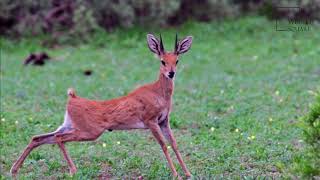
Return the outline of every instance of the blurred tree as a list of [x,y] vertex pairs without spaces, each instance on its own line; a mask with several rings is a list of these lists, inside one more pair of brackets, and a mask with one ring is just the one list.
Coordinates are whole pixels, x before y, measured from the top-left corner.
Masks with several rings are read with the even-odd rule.
[[[320,0],[240,0],[156,0],[141,0],[137,1],[131,0],[90,0],[57,0],[45,1],[23,0],[0,0],[0,34],[13,35],[17,38],[17,35],[23,35],[45,33],[52,34],[53,39],[62,39],[67,40],[71,38],[75,35],[84,39],[92,32],[99,27],[109,30],[116,27],[131,27],[135,25],[142,26],[159,26],[178,25],[190,19],[201,21],[208,21],[233,17],[238,17],[247,13],[265,15],[271,19],[278,18],[320,20]],[[296,6],[301,8],[297,11],[288,9],[282,9],[277,7],[287,7]]]
[[167,24],[167,19],[174,14],[179,9],[181,1],[179,0],[161,0],[163,1],[155,0],[143,0],[139,1],[127,0],[120,1],[110,0],[105,1],[93,0],[92,2],[92,6],[96,13],[95,15],[100,25],[105,28],[108,29],[118,26],[126,27],[130,27],[134,25],[147,25],[162,26]]

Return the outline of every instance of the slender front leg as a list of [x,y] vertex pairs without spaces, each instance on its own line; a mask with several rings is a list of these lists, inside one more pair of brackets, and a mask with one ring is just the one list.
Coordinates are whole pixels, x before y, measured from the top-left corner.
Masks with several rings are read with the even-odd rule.
[[174,177],[179,177],[177,172],[172,161],[168,152],[168,151],[167,147],[165,143],[165,139],[162,134],[159,125],[155,123],[151,123],[153,124],[149,124],[149,127],[152,133],[156,139],[157,141],[160,145],[165,155],[172,172]]
[[170,126],[169,122],[168,117],[165,121],[160,124],[161,129],[163,134],[170,143],[174,151],[181,166],[187,177],[191,177],[191,173],[190,172],[187,168],[178,149],[178,148],[175,137],[174,136],[170,127]]

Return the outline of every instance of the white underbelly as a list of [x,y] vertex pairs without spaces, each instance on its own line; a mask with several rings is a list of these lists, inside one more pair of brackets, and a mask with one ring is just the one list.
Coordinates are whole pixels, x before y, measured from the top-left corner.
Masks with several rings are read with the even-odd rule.
[[71,118],[68,113],[67,110],[65,113],[64,120],[63,124],[54,132],[64,132],[72,129]]

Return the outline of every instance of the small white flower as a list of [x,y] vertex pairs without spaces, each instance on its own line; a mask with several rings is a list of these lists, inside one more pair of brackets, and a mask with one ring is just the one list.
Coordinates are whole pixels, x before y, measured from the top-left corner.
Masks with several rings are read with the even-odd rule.
[[253,135],[246,138],[249,140],[251,140],[255,139],[255,136]]
[[239,129],[237,128],[236,127],[235,132],[239,132]]
[[309,90],[307,92],[312,95],[316,95],[318,93],[313,92],[315,91]]
[[15,120],[15,124],[18,124],[20,122],[16,121]]
[[120,145],[120,141],[117,141],[117,144]]
[[275,94],[278,96],[280,93],[278,90],[274,92],[276,93]]
[[252,136],[248,136],[247,139],[251,141],[255,139],[256,138],[253,134]]
[[171,146],[167,146],[168,149],[171,149]]
[[1,118],[1,121],[4,122],[5,122],[5,118]]
[[103,143],[102,146],[105,147],[106,147],[106,143]]
[[210,129],[212,132],[216,130],[214,129],[216,128],[212,127]]

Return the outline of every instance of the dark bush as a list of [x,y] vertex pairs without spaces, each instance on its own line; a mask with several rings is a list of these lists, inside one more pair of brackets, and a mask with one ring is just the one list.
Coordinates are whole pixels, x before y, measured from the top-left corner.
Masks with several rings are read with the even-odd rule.
[[213,20],[218,20],[230,17],[235,17],[240,15],[240,12],[238,8],[238,5],[234,4],[232,1],[228,0],[220,0],[222,1],[216,0],[182,0],[181,5],[177,12],[173,16],[169,17],[168,21],[166,21],[170,24],[180,24],[187,20],[188,19],[194,19],[194,20],[207,22]]
[[149,25],[153,25],[157,26],[166,25],[168,17],[172,16],[175,12],[179,9],[181,1],[179,0],[161,0],[163,1],[155,0],[146,0],[138,1],[126,0],[120,1],[110,0],[104,1],[95,0],[91,1],[92,7],[95,11],[95,15],[100,25],[105,28],[108,29],[115,27],[115,26],[130,27],[134,25],[143,25],[141,26]]
[[[282,0],[278,1],[274,0],[179,0],[142,0],[138,1],[128,0],[64,0],[38,1],[28,0],[0,0],[0,34],[13,35],[18,38],[18,35],[22,35],[46,33],[51,35],[51,40],[61,42],[68,41],[71,39],[88,39],[90,33],[101,27],[107,30],[117,27],[131,27],[135,25],[144,27],[147,26],[163,26],[178,25],[190,19],[201,21],[208,21],[240,16],[244,14],[258,14],[267,16],[271,19],[280,18],[297,19],[320,20],[320,2],[317,0]],[[277,8],[285,6],[297,6],[301,8],[297,11]]]
[[94,15],[93,17],[92,9],[88,8],[88,3],[83,0],[61,0],[43,1],[23,0],[25,1],[15,0],[2,0],[0,3],[0,34],[13,35],[15,37],[21,35],[32,35],[44,33],[50,34],[53,40],[77,37],[85,38],[88,33],[98,27]]
[[45,14],[50,6],[50,1],[44,1],[22,0],[24,1],[16,0],[0,0],[0,34],[12,34],[16,35],[30,33],[36,34],[42,32],[41,23],[39,23],[43,21]]
[[227,0],[220,1],[216,0],[198,0],[194,1],[188,0],[142,0],[140,1],[126,0],[121,1],[117,0],[108,0],[104,1],[96,0],[89,1],[81,0],[62,0],[42,1],[36,1],[28,0],[24,1],[14,0],[4,0],[0,2],[0,34],[18,34],[23,35],[30,34],[35,34],[44,32],[53,35],[54,37],[59,36],[67,31],[67,35],[74,34],[85,34],[96,28],[96,24],[105,29],[111,29],[118,26],[127,28],[135,25],[142,26],[164,26],[182,23],[189,19],[194,19],[202,21],[209,21],[215,19],[221,19],[225,17],[232,16],[239,14],[235,6],[231,1]]
[[306,20],[315,20],[319,21],[320,19],[320,1],[316,0],[279,0],[281,1],[273,0],[264,0],[266,1],[254,2],[256,3],[251,3],[251,8],[255,6],[255,10],[258,10],[259,13],[266,16],[271,19],[285,19]]

